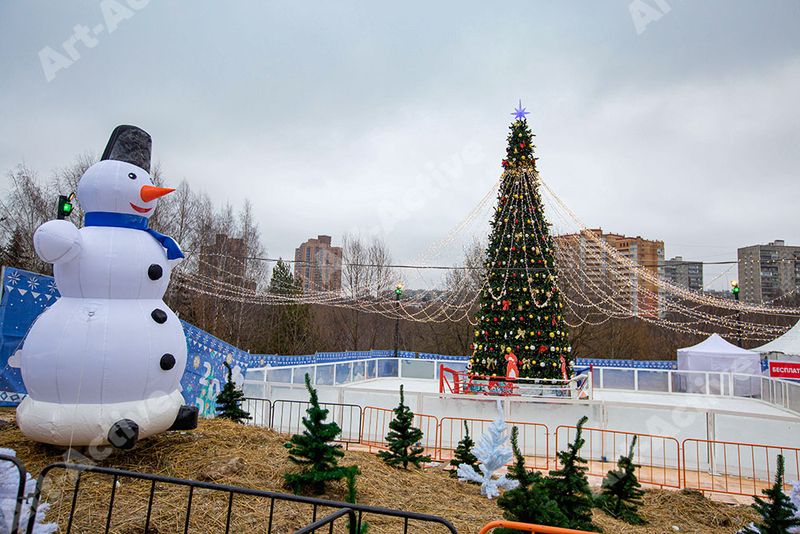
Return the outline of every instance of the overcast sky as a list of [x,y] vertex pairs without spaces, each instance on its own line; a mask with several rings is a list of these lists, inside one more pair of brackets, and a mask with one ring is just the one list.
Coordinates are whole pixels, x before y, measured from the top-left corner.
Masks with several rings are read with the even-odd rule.
[[[299,242],[321,233],[332,234],[337,244],[346,231],[380,232],[398,262],[411,262],[465,218],[498,179],[512,109],[521,98],[536,136],[543,178],[586,225],[665,241],[667,255],[710,261],[735,259],[737,247],[779,239],[799,245],[800,153],[800,0],[578,0],[353,2],[339,1],[236,2],[141,0],[48,2],[0,0],[0,171],[23,161],[44,176],[88,150],[99,154],[115,124],[138,124],[153,135],[154,153],[170,183],[186,178],[193,188],[206,191],[218,203],[252,200],[270,256],[291,257]],[[75,26],[94,29],[103,23],[103,30],[77,41]],[[458,260],[452,249],[434,260],[448,264]],[[736,276],[734,268],[714,285],[721,288]],[[706,282],[721,271],[706,269]]]

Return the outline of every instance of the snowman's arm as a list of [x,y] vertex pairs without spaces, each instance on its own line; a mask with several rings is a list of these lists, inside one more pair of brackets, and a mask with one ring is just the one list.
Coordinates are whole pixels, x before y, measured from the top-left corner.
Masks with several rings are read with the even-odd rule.
[[64,220],[52,220],[43,224],[35,231],[33,239],[36,253],[43,261],[55,264],[69,261],[77,257],[82,248],[82,239],[79,231],[71,222]]

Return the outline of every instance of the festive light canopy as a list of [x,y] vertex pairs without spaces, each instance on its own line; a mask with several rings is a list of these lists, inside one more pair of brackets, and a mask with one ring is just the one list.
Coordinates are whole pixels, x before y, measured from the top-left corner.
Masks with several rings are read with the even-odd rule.
[[[564,309],[561,315],[568,326],[598,325],[613,319],[637,318],[666,329],[690,334],[735,333],[744,340],[768,342],[786,331],[787,327],[770,324],[767,319],[779,316],[800,316],[800,308],[766,304],[754,305],[690,290],[669,282],[652,266],[643,266],[616,250],[595,232],[590,230],[541,177],[538,171],[531,173],[529,167],[535,167],[535,159],[529,147],[510,146],[502,163],[504,171],[474,209],[445,236],[425,249],[412,265],[394,266],[397,270],[382,268],[378,274],[342,291],[322,291],[308,290],[301,294],[276,294],[257,287],[240,275],[220,269],[212,254],[194,251],[173,275],[176,285],[187,290],[232,302],[268,305],[303,303],[350,308],[411,321],[439,323],[468,320],[477,327],[482,320],[474,314],[485,294],[493,298],[503,293],[528,291],[519,282],[527,279],[552,285],[551,294],[557,292]],[[446,251],[465,242],[465,236],[487,234],[481,226],[491,218],[496,234],[505,236],[502,246],[489,247],[486,261],[454,267],[438,266],[436,260]],[[430,286],[430,274],[443,269],[459,274],[430,290],[405,292],[399,302],[394,291],[400,275],[406,288],[415,280],[417,285]],[[530,217],[513,217],[508,210],[526,203],[543,205],[552,226],[536,214]],[[527,123],[527,112],[520,102],[514,112],[515,122]],[[535,244],[552,252],[548,260],[538,263]],[[548,303],[546,296],[531,294],[536,306]],[[514,244],[518,238],[525,241],[523,259]],[[231,262],[263,261],[259,258],[227,258]],[[494,208],[491,200],[506,197]],[[219,278],[207,275],[202,271],[219,273]],[[198,269],[204,264],[214,269]],[[487,265],[494,274],[489,276]]]

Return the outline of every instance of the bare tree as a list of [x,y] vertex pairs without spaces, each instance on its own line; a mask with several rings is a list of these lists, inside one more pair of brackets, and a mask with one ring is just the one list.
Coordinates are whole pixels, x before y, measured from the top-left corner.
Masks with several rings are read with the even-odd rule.
[[35,172],[22,163],[8,173],[9,189],[5,195],[0,196],[0,209],[3,213],[1,231],[5,254],[5,261],[21,268],[50,274],[52,267],[38,259],[33,248],[33,235],[36,229],[55,214],[56,198],[48,188],[39,183]]

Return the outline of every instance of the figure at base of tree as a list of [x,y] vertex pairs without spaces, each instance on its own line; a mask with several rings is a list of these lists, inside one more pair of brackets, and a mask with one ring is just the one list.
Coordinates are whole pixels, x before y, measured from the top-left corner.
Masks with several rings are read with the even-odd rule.
[[228,362],[224,361],[223,363],[227,371],[227,379],[225,384],[216,399],[216,407],[217,417],[231,420],[240,423],[251,419],[251,415],[245,410],[241,408],[241,403],[244,398],[244,393],[236,384],[232,377],[232,368]]

